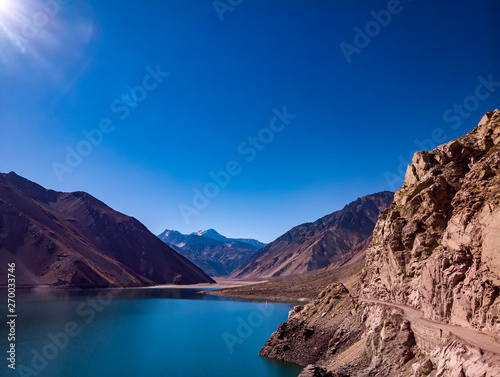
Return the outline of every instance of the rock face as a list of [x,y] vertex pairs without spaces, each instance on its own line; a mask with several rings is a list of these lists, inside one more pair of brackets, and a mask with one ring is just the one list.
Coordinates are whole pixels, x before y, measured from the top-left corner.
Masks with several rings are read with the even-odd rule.
[[297,306],[291,311],[287,322],[281,324],[261,350],[260,355],[294,363],[305,367],[300,377],[344,377],[351,376],[366,377],[370,376],[385,377],[421,377],[425,376],[442,377],[466,376],[471,377],[497,377],[500,372],[500,354],[489,353],[469,345],[452,335],[441,336],[437,330],[425,329],[425,325],[408,320],[403,310],[382,304],[362,302],[351,296],[348,291],[342,284],[334,283],[327,287],[316,300],[304,306]]
[[187,235],[171,230],[166,230],[158,236],[161,240],[202,269],[211,276],[223,277],[228,275],[241,266],[260,248],[266,245],[254,239],[231,239],[221,235],[213,229]]
[[[136,220],[113,210],[97,199],[84,192],[65,193],[48,190],[12,172],[8,174],[0,174],[0,253],[2,261],[16,263],[18,285],[47,285],[85,288],[119,286],[136,286],[169,283],[187,284],[192,283],[208,283],[214,281],[197,267],[163,243]],[[6,282],[6,268],[0,271],[0,282]]]
[[316,300],[305,306],[297,306],[290,312],[288,321],[280,325],[259,353],[263,356],[271,357],[305,366],[309,365],[300,376],[395,376],[402,372],[411,370],[411,366],[408,362],[415,357],[416,343],[410,324],[403,316],[401,311],[383,305],[360,303],[351,296],[346,288],[341,284],[334,283],[325,289]]
[[364,196],[346,206],[341,210],[326,216],[313,223],[308,223],[297,226],[260,250],[241,268],[230,275],[234,278],[247,279],[297,275],[329,267],[339,267],[353,261],[360,261],[364,256],[366,241],[371,235],[381,211],[388,207],[393,199],[393,192],[382,192],[376,194]]
[[493,336],[499,336],[500,243],[500,111],[495,110],[484,117],[476,128],[463,137],[438,147],[433,151],[416,153],[406,175],[404,185],[395,195],[394,202],[380,216],[367,252],[364,269],[354,295],[339,283],[332,284],[310,304],[294,308],[290,313],[288,321],[280,326],[261,350],[261,355],[286,360],[306,367],[300,377],[329,376],[474,377],[500,376],[500,345]]
[[366,297],[372,297],[409,305],[422,310],[427,318],[480,329],[498,334],[500,330],[499,312],[500,306],[500,195],[500,111],[496,110],[485,115],[477,127],[465,136],[438,147],[433,151],[416,153],[408,168],[403,186],[396,192],[394,202],[380,217],[373,235],[373,240],[367,252],[362,294]]
[[415,365],[414,369],[418,372],[420,376],[426,375],[425,372],[432,369],[437,377],[453,376],[462,377],[468,376],[495,377],[500,374],[500,355],[486,352],[474,347],[463,344],[460,339],[452,337],[444,346],[434,350],[428,358]]

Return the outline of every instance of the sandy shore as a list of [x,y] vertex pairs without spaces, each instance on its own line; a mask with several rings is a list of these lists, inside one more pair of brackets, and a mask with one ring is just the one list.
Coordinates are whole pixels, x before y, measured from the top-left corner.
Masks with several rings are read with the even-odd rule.
[[214,284],[203,283],[197,284],[183,285],[169,284],[153,286],[145,287],[143,288],[190,288],[211,289],[215,289],[234,288],[241,287],[254,284],[265,282],[266,281],[248,281],[234,280],[219,278],[212,278],[217,282]]
[[[33,290],[33,289],[40,290],[97,290],[108,289],[112,290],[133,289],[145,289],[176,288],[188,288],[211,289],[215,289],[236,288],[266,282],[268,280],[256,281],[249,281],[235,280],[220,278],[212,278],[217,282],[212,284],[204,283],[184,285],[172,284],[155,285],[124,287],[104,287],[82,288],[71,288],[66,286],[64,287],[61,286],[55,287],[48,285],[22,286],[18,286],[18,289]],[[0,289],[7,289],[8,286],[0,285]]]

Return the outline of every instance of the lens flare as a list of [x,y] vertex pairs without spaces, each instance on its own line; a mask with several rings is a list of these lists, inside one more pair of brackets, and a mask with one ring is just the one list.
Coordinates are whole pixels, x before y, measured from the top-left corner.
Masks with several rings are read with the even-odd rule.
[[0,13],[8,13],[11,8],[12,10],[13,2],[12,0],[0,0]]
[[26,19],[23,6],[23,1],[7,0],[0,0],[0,54],[3,62],[8,58],[9,50],[13,47],[23,54],[26,50],[26,41],[22,34],[22,27]]

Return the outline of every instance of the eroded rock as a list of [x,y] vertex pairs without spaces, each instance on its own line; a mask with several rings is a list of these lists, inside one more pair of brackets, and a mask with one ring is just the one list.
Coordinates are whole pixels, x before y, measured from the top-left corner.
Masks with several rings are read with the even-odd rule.
[[500,329],[500,173],[500,110],[495,110],[484,117],[476,128],[463,137],[438,147],[434,151],[416,153],[407,171],[404,184],[395,195],[394,203],[380,215],[367,255],[365,266],[358,288],[362,297],[358,300],[341,284],[331,284],[313,302],[291,311],[287,322],[281,325],[264,346],[260,354],[306,366],[301,376],[341,376],[462,377],[500,376],[500,353],[486,352],[470,345],[455,336],[440,324],[430,326],[429,322],[421,319],[418,309],[429,319],[476,329],[498,336]]
[[382,213],[374,231],[373,240],[368,250],[362,286],[362,295],[366,297],[381,298],[422,309],[427,318],[485,330],[496,334],[500,331],[498,294],[500,287],[500,112],[496,110],[486,114],[478,126],[466,135],[428,152],[417,152],[408,168],[403,186],[396,192],[394,203]]

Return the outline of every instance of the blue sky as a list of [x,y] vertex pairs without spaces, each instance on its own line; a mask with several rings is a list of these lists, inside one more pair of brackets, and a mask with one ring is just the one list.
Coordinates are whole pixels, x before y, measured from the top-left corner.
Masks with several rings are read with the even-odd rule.
[[[252,237],[269,242],[293,226],[316,219],[337,209],[360,196],[397,187],[403,182],[399,171],[413,152],[460,136],[475,126],[485,112],[500,106],[500,37],[496,16],[500,10],[498,1],[364,1],[276,1],[262,0],[220,1],[232,9],[219,16],[212,1],[85,1],[79,0],[59,1],[4,0],[0,6],[0,172],[14,171],[49,188],[64,191],[85,190],[120,211],[140,219],[155,234],[166,228],[188,232],[211,227],[230,237]],[[237,150],[250,137],[266,134],[275,109],[283,112],[284,107],[294,118],[257,152],[251,162]],[[194,190],[202,191],[213,179],[209,173],[224,170],[230,161],[238,162],[238,172],[203,209],[193,207]],[[107,132],[87,151],[85,131],[91,132],[109,119]],[[69,148],[76,151],[79,145],[86,154],[71,167],[66,163]],[[140,89],[149,70],[158,70],[170,75],[145,81],[151,90]],[[339,44],[346,43],[358,50],[346,59]],[[187,221],[178,207],[182,204],[195,210]],[[355,42],[356,29],[373,34],[367,39]],[[373,12],[380,14],[386,25],[377,27]],[[56,174],[53,163],[68,167]],[[388,22],[388,8],[394,10]]]

